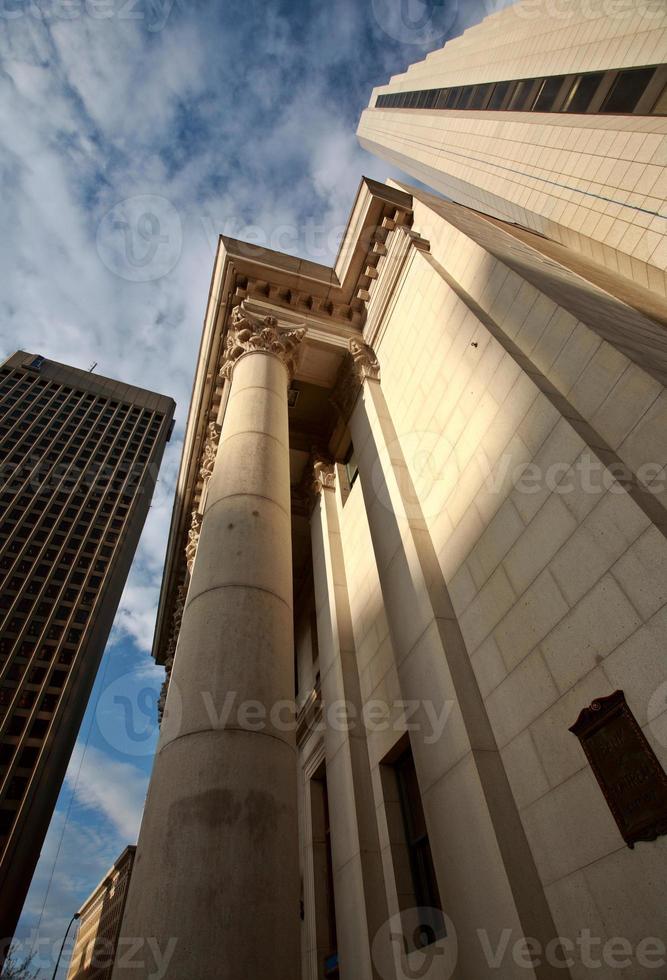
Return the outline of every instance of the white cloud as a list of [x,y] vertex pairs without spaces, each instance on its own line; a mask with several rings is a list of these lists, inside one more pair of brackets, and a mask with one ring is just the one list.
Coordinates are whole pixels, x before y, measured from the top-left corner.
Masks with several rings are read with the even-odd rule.
[[74,794],[75,806],[94,811],[108,820],[116,834],[127,843],[136,843],[146,791],[146,774],[132,764],[114,759],[90,744],[86,749],[77,744],[68,769],[66,784]]

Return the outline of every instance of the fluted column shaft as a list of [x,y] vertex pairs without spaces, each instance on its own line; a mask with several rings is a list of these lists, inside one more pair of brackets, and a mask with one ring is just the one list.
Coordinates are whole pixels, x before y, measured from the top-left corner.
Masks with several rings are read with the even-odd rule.
[[[235,331],[228,342],[226,372],[232,383],[215,463],[208,488],[203,520],[182,622],[155,767],[149,791],[122,931],[124,936],[157,937],[163,948],[171,936],[178,941],[164,976],[171,980],[255,980],[299,980],[299,883],[295,744],[287,703],[294,698],[290,492],[287,407],[288,367],[285,345],[259,333],[252,322],[237,315]],[[117,964],[113,978],[137,977]]]

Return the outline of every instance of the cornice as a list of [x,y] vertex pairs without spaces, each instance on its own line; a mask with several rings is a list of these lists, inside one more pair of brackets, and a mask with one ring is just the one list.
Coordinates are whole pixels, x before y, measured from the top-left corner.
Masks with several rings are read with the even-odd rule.
[[388,238],[385,248],[376,265],[377,277],[368,289],[367,314],[364,329],[364,336],[369,345],[378,349],[384,329],[388,319],[387,312],[398,292],[396,287],[404,274],[406,266],[415,251],[430,251],[430,243],[418,233],[405,225],[397,225]]

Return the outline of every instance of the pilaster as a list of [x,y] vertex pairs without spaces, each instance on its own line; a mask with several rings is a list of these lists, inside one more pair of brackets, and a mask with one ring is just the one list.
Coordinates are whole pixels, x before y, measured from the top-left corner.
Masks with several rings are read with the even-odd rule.
[[335,464],[317,457],[313,465],[313,488],[316,498],[311,520],[313,564],[322,696],[324,708],[346,704],[350,718],[346,730],[336,730],[328,724],[324,730],[337,928],[341,976],[364,980],[388,980],[392,975],[392,955],[389,947],[382,965],[373,961],[372,950],[374,938],[388,918],[387,902],[366,732],[363,720],[363,708],[335,490]]

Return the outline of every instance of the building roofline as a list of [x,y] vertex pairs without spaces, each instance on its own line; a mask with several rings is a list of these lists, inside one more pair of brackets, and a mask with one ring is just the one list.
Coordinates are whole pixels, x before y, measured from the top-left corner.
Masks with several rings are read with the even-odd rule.
[[83,387],[100,395],[136,403],[151,408],[158,408],[166,414],[173,414],[176,404],[172,397],[134,385],[117,378],[113,378],[57,361],[47,356],[23,350],[17,350],[3,361],[0,367],[28,368],[31,363],[43,357],[43,362],[36,372],[47,378],[53,373],[57,373],[59,382]]
[[127,845],[113,864],[102,877],[97,885],[80,906],[78,910],[80,919],[86,910],[99,896],[101,890],[110,876],[124,864],[130,854],[134,855],[137,849],[136,845]]

